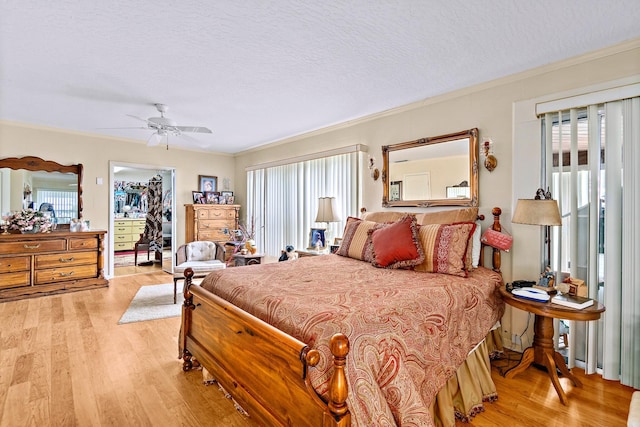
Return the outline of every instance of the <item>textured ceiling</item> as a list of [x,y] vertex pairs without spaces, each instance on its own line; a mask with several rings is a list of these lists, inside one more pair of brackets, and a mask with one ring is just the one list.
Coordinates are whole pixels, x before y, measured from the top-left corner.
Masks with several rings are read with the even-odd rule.
[[640,37],[640,4],[639,0],[493,1],[378,0],[324,1],[275,0],[89,1],[0,0],[0,119],[10,121],[135,139],[145,143],[153,131],[141,129],[100,129],[145,126],[127,114],[144,118],[159,116],[153,104],[162,102],[170,107],[167,115],[182,126],[207,126],[213,133],[171,137],[170,146],[234,153],[305,132],[354,119]]

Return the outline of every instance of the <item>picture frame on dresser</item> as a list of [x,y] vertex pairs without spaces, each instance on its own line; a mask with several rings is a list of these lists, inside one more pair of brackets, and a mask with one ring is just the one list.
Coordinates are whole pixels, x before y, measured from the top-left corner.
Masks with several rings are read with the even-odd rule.
[[205,193],[204,193],[200,191],[192,191],[192,195],[193,203],[196,204],[205,204],[206,202]]
[[220,197],[223,198],[225,203],[228,204],[233,204],[233,199],[234,193],[231,191],[224,191],[220,192]]
[[219,202],[220,193],[218,192],[212,191],[208,191],[206,192],[205,193],[206,203],[209,204],[218,204]]
[[204,193],[207,192],[213,192],[217,191],[217,177],[213,176],[199,175],[199,188],[198,186],[199,191]]

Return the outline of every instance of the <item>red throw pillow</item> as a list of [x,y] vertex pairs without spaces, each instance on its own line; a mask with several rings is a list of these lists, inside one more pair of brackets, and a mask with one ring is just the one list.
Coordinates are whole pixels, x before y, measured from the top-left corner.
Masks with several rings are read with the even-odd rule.
[[377,267],[390,268],[402,268],[411,267],[420,264],[424,261],[424,253],[421,245],[419,241],[417,221],[415,215],[407,215],[394,223],[385,225],[381,225],[370,231],[373,249],[372,260],[372,264]]

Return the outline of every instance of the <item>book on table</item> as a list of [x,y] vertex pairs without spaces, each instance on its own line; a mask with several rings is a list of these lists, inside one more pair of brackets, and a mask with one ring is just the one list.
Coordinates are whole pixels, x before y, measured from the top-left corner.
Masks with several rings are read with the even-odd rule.
[[577,296],[566,294],[557,294],[551,298],[551,302],[555,304],[564,306],[576,309],[583,309],[590,306],[594,304],[594,300],[589,298]]

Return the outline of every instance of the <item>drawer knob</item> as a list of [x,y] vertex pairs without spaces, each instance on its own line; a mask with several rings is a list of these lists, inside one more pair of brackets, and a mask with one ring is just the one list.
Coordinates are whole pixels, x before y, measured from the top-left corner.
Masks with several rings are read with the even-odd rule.
[[61,277],[69,277],[73,275],[75,273],[72,271],[68,273],[62,273],[61,271],[60,276]]
[[74,261],[75,259],[74,257],[66,258],[61,258],[63,257],[59,258],[59,261],[63,263],[70,262]]
[[37,249],[41,246],[40,244],[32,245],[25,244],[22,246],[26,249]]

